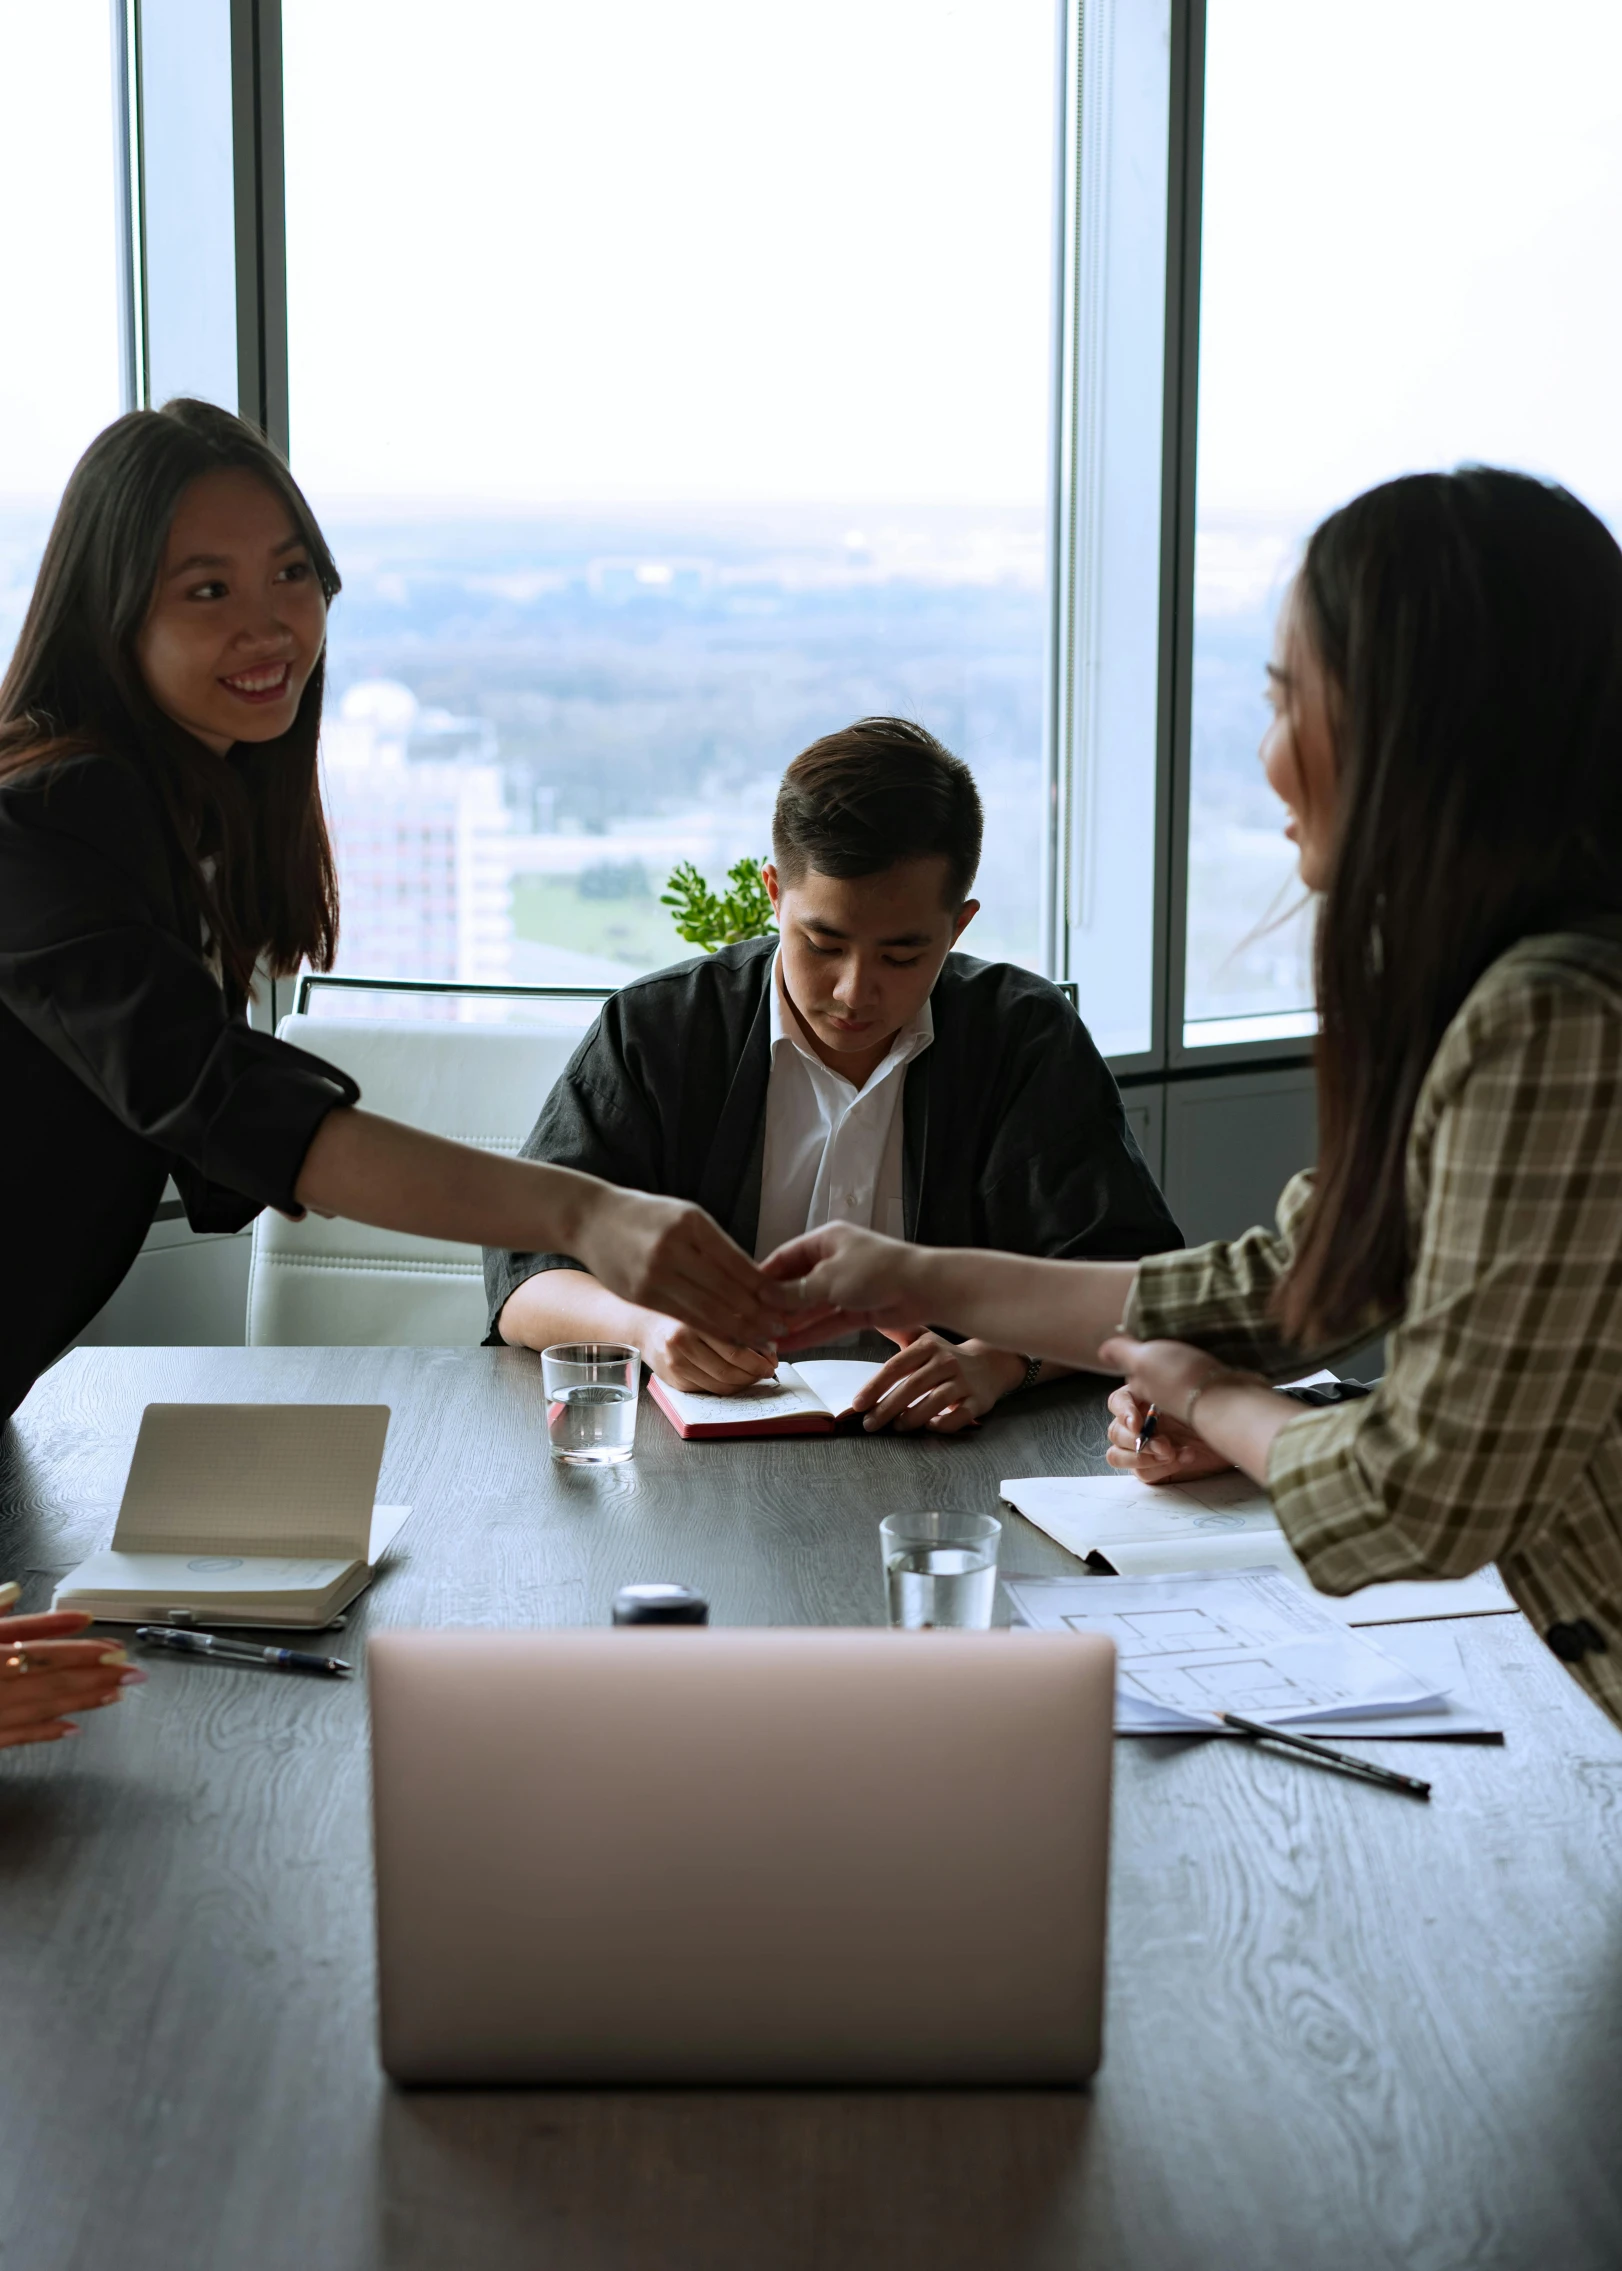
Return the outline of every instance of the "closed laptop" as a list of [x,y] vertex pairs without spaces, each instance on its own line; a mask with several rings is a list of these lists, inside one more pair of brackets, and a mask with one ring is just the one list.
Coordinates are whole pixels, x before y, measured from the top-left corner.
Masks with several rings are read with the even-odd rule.
[[651,1630],[383,1632],[370,1643],[382,2063],[401,2082],[1077,2083],[1100,2056],[1114,1665],[1109,1643],[1076,1635],[655,1629]]

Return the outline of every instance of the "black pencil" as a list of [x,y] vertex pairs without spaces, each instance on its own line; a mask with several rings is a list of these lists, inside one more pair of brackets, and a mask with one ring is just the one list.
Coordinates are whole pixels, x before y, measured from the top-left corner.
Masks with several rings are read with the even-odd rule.
[[1332,1749],[1317,1740],[1253,1721],[1231,1712],[1219,1711],[1216,1717],[1253,1740],[1275,1742],[1326,1765],[1351,1773],[1426,1801],[1430,1798],[1432,1785],[1374,1762]]

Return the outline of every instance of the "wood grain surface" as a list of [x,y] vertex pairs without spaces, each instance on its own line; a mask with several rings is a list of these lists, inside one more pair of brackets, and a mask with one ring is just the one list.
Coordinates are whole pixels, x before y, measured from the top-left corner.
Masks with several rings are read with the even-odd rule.
[[[174,2266],[336,2271],[1118,2271],[1614,2271],[1622,2261],[1622,1741],[1516,1617],[1457,1625],[1475,1699],[1503,1718],[1508,1746],[1429,1748],[1430,1808],[1234,1745],[1119,1743],[1106,2062],[1091,2092],[395,2092],[375,2064],[364,1688],[153,1658],[150,1683],[61,1747],[0,1754],[0,1993],[6,2050],[0,2157],[2,2271]],[[668,1576],[700,1587],[721,1623],[876,1622],[883,1612],[875,1522],[893,1507],[994,1506],[1000,1476],[1101,1465],[1102,1392],[1079,1382],[1036,1391],[958,1442],[831,1438],[688,1446],[644,1403],[633,1466],[591,1475],[549,1465],[537,1362],[510,1350],[81,1350],[45,1377],[0,1443],[0,1572],[28,1577],[27,1607],[109,1534],[142,1407],[150,1400],[384,1400],[394,1409],[381,1496],[415,1506],[391,1565],[351,1616],[346,1653],[379,1625],[603,1623],[619,1583]],[[1005,1568],[1061,1569],[1069,1558],[1006,1509]],[[1009,1883],[1005,1929],[1021,1929],[1019,1885]]]

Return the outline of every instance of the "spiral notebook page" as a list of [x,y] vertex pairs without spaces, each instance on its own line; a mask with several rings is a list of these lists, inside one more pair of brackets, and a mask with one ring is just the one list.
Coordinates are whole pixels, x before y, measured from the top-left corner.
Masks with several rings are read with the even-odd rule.
[[371,1545],[374,1501],[390,1414],[388,1406],[349,1404],[152,1404],[144,1412],[112,1544],[114,1551],[127,1554],[208,1555],[230,1544],[249,1554],[365,1562]]

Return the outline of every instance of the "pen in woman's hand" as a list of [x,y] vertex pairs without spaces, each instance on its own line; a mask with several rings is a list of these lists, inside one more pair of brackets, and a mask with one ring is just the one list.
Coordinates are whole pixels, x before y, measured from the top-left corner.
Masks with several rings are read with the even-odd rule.
[[1148,1408],[1136,1439],[1134,1455],[1141,1456],[1147,1444],[1153,1440],[1158,1430],[1158,1418],[1157,1407],[1151,1404]]

